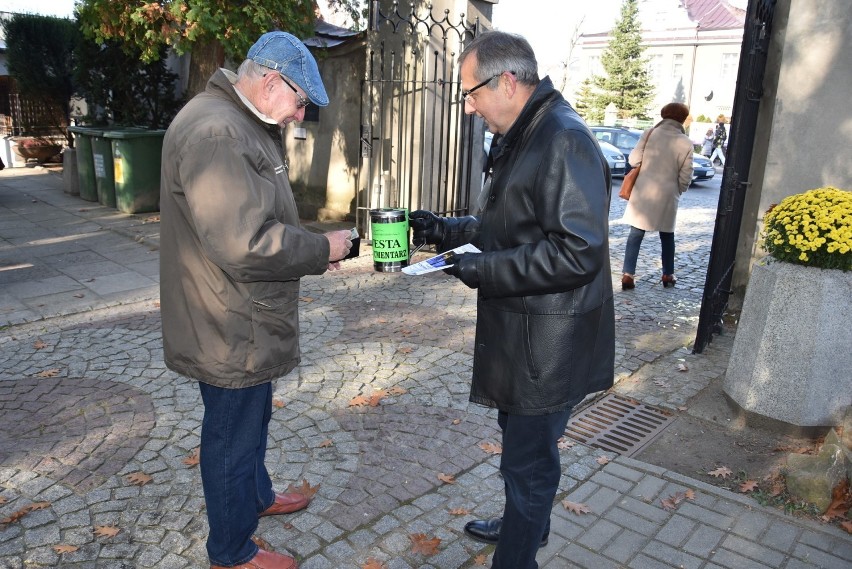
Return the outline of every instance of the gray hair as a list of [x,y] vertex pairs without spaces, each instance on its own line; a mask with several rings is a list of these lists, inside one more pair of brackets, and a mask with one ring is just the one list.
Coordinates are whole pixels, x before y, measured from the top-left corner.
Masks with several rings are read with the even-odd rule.
[[[476,55],[477,64],[474,73],[475,78],[481,81],[504,72],[512,72],[518,82],[525,85],[534,86],[539,84],[538,67],[534,52],[528,41],[520,35],[499,31],[489,31],[480,34],[467,45],[459,57],[459,66],[471,55]],[[489,82],[488,88],[493,88]]]
[[239,67],[237,73],[238,79],[248,78],[249,79],[256,79],[273,70],[260,65],[250,59],[245,59]]

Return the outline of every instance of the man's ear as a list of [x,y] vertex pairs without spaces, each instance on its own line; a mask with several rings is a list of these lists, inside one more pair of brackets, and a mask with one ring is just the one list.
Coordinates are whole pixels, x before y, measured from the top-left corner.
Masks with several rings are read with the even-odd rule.
[[501,87],[508,98],[512,98],[516,91],[517,85],[516,78],[510,73],[503,73],[500,77]]

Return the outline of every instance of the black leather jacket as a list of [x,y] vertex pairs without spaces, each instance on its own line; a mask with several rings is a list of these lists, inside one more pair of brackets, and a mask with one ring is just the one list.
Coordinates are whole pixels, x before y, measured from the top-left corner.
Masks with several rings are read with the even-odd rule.
[[493,176],[486,184],[482,210],[478,216],[445,219],[443,251],[471,241],[484,252],[463,257],[460,262],[461,279],[469,285],[478,287],[479,293],[471,401],[511,413],[531,415],[553,413],[577,404],[585,395],[612,387],[614,368],[614,314],[608,240],[608,213],[612,186],[608,166],[587,126],[546,77],[538,86],[518,118],[493,151]]

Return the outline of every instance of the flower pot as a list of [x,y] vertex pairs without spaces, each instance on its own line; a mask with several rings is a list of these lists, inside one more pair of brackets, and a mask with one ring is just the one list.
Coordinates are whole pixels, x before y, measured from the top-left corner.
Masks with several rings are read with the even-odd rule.
[[852,272],[795,265],[767,257],[755,264],[748,285],[724,384],[724,391],[745,411],[801,427],[820,427],[841,425],[852,400],[852,328],[848,321],[852,308]]
[[58,154],[61,150],[61,145],[23,146],[19,144],[14,147],[14,151],[22,158],[26,160],[34,159],[39,163],[45,162]]

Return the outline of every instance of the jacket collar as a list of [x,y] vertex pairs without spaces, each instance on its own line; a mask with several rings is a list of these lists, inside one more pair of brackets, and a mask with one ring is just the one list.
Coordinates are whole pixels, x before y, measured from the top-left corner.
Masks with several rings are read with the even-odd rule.
[[228,70],[220,68],[209,79],[205,89],[205,92],[213,96],[230,100],[241,109],[256,122],[270,132],[279,130],[277,123],[270,123],[265,120],[252,104],[250,108],[247,99],[242,98],[234,86],[232,79],[236,77],[234,73]]
[[506,134],[500,138],[494,152],[494,158],[498,158],[509,149],[522,142],[529,126],[537,122],[545,114],[555,101],[561,99],[561,95],[554,87],[550,78],[547,76],[539,82],[515,121]]

